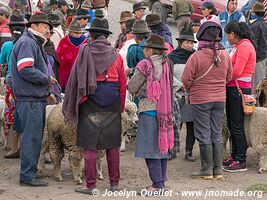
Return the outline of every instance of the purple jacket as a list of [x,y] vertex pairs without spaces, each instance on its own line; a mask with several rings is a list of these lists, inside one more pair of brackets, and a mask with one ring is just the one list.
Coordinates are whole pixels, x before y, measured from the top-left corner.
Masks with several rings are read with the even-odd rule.
[[167,24],[163,23],[160,25],[156,26],[152,26],[152,33],[162,36],[165,40],[165,42],[169,43],[172,47],[173,45],[172,38],[172,34]]

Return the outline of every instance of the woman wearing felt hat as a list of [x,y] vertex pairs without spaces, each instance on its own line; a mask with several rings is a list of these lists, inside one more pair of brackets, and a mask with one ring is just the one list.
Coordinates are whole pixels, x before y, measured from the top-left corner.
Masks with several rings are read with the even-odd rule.
[[145,59],[141,60],[137,65],[136,70],[128,85],[129,92],[136,96],[140,99],[138,107],[139,114],[139,118],[136,143],[135,152],[135,156],[139,158],[145,158],[152,184],[152,185],[146,189],[150,191],[155,191],[160,189],[164,189],[167,178],[167,158],[169,157],[168,152],[174,145],[174,134],[172,116],[172,108],[173,104],[172,99],[172,78],[173,76],[171,68],[172,66],[170,61],[163,52],[166,48],[164,39],[160,36],[156,35],[151,35],[144,45],[144,51]]
[[26,20],[24,19],[19,10],[14,10],[12,15],[10,16],[10,20],[8,24],[10,31],[12,35],[13,41],[9,41],[4,43],[1,50],[0,59],[0,64],[2,64],[6,63],[8,66],[8,68],[5,79],[6,81],[5,85],[6,87],[5,106],[4,115],[4,131],[9,134],[11,143],[11,149],[4,157],[7,159],[14,158],[18,158],[20,157],[20,153],[18,145],[19,141],[19,134],[17,134],[12,130],[12,126],[14,121],[14,116],[16,108],[16,99],[14,95],[11,87],[12,83],[10,70],[11,68],[10,58],[13,47],[16,42],[21,36],[23,33],[25,29]]
[[[190,26],[189,28],[185,28],[181,30],[180,36],[176,39],[178,42],[178,47],[167,56],[173,61],[174,65],[174,86],[173,84],[174,91],[175,101],[179,102],[180,114],[181,118],[181,128],[183,123],[187,124],[186,125],[186,132],[187,132],[186,136],[185,159],[193,163],[197,159],[192,155],[193,147],[195,142],[194,129],[192,114],[191,107],[186,102],[186,95],[183,86],[181,78],[185,65],[190,56],[194,53],[195,50],[193,48],[195,42],[193,30]],[[175,146],[179,151],[179,137],[175,138]],[[173,156],[177,153],[174,151]],[[180,124],[178,124],[179,129],[180,128]]]
[[222,138],[221,133],[223,116],[225,107],[226,95],[226,84],[231,80],[232,74],[231,60],[229,55],[223,46],[219,43],[222,38],[222,29],[220,25],[214,22],[208,21],[202,24],[197,35],[199,42],[198,50],[192,55],[190,57],[186,63],[181,79],[185,90],[189,92],[190,103],[192,111],[192,115],[194,124],[194,134],[199,143],[200,151],[201,167],[199,171],[194,172],[191,174],[192,178],[214,179],[219,179],[223,178],[222,167]]

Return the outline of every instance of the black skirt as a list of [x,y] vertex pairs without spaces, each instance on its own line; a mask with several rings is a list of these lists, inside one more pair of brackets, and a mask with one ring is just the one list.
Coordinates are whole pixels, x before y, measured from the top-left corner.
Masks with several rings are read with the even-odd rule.
[[80,105],[79,110],[79,119],[77,129],[77,146],[84,148],[82,149],[92,150],[111,149],[115,148],[120,147],[121,143],[121,118],[120,97],[113,104],[107,107],[101,107],[89,99],[85,102]]

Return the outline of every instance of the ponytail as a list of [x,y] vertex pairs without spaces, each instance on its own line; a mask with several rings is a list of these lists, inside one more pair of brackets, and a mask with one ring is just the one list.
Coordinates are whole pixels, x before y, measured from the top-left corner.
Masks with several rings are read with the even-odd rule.
[[241,39],[246,39],[250,40],[254,47],[255,48],[256,48],[256,44],[253,37],[254,34],[253,33],[249,28],[247,24],[244,22],[239,22],[235,20],[230,22],[229,22],[224,29],[225,33],[230,34],[232,31],[235,35],[235,36]]

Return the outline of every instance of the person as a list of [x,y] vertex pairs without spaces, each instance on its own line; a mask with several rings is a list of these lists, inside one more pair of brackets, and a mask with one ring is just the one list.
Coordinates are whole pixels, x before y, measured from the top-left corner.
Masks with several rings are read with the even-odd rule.
[[60,85],[62,89],[62,92],[64,92],[67,83],[74,63],[77,57],[80,48],[82,44],[87,43],[87,39],[86,38],[82,33],[82,29],[80,25],[77,21],[73,21],[70,26],[69,29],[69,34],[64,37],[60,42],[56,51],[58,56],[60,65],[58,73],[59,75]]
[[131,12],[129,11],[122,11],[120,17],[120,22],[119,20],[121,31],[121,32],[118,37],[115,43],[115,46],[114,47],[118,50],[120,50],[126,41],[127,39],[125,29],[126,31],[126,22],[128,19],[132,19],[133,17]]
[[50,39],[53,43],[56,50],[57,48],[59,44],[59,43],[64,36],[64,32],[60,23],[60,21],[58,15],[52,14],[48,14],[47,16],[49,20],[52,24],[53,25],[53,29],[51,31],[52,35],[51,35]]
[[189,58],[185,66],[181,79],[186,90],[189,91],[189,98],[192,112],[194,127],[194,134],[199,143],[201,165],[201,169],[191,174],[191,178],[210,179],[223,179],[222,166],[222,138],[221,131],[225,105],[226,93],[226,89],[225,89],[227,82],[231,80],[232,74],[232,69],[230,57],[228,53],[223,46],[219,43],[222,37],[222,30],[220,25],[215,22],[207,21],[202,24],[197,35],[199,42],[198,50]]
[[11,79],[11,75],[10,72],[11,66],[10,59],[12,48],[13,50],[14,43],[16,43],[25,30],[25,20],[19,11],[13,11],[13,13],[10,17],[10,20],[8,24],[10,31],[12,35],[13,41],[8,41],[3,44],[0,56],[0,64],[2,64],[7,63],[8,65],[7,74],[6,72],[5,81],[6,93],[5,97],[4,120],[4,131],[7,132],[10,138],[11,150],[3,157],[7,159],[14,158],[19,158],[20,156],[19,145],[19,134],[18,134],[12,130],[12,126],[14,122],[14,117],[16,106],[16,99],[12,90],[12,81],[8,83],[8,79]]
[[256,3],[262,3],[265,1],[263,0],[248,0],[246,4],[242,6],[241,11],[245,17],[247,22],[250,20],[251,20],[251,13],[252,15],[251,11],[253,7],[254,7]]
[[7,25],[7,24],[9,21],[9,14],[8,10],[4,7],[0,7],[0,49],[1,49],[3,44],[7,41],[13,40],[12,39],[12,37],[9,29]]
[[82,29],[83,34],[87,37],[85,38],[89,38],[89,33],[88,28],[90,27],[87,27],[88,22],[90,22],[90,17],[87,10],[83,9],[78,9],[76,15],[76,19],[80,25]]
[[134,95],[138,95],[140,99],[138,107],[139,116],[138,127],[136,135],[136,139],[135,156],[138,158],[145,158],[146,163],[152,183],[151,187],[147,188],[148,191],[156,191],[160,189],[164,189],[167,178],[167,164],[168,152],[174,145],[174,135],[172,119],[172,84],[173,86],[172,77],[172,65],[168,57],[162,52],[166,49],[164,40],[161,36],[155,35],[151,35],[144,45],[144,49],[145,59],[141,60],[137,65],[137,68],[133,76],[130,80],[128,86],[129,92]]
[[66,95],[63,104],[63,111],[65,120],[77,125],[77,145],[83,149],[84,155],[86,187],[78,188],[75,190],[76,192],[94,195],[94,190],[96,187],[96,170],[97,150],[106,150],[106,154],[108,166],[110,185],[110,191],[118,191],[120,175],[120,154],[121,132],[121,114],[124,110],[126,87],[126,76],[124,70],[122,58],[107,40],[108,36],[112,33],[109,28],[107,19],[103,19],[95,18],[90,28],[90,36],[91,44],[82,45],[66,88]]
[[211,20],[217,22],[219,25],[220,23],[218,17],[216,14],[217,11],[214,4],[211,2],[207,1],[205,2],[198,8],[201,9],[202,13],[204,16],[204,17],[201,21],[200,19],[201,24],[207,21]]
[[195,43],[194,44],[194,49],[197,50],[198,48],[198,44],[197,37],[196,36],[201,24],[199,19],[193,19],[191,25],[192,25],[192,29],[194,33],[194,36],[195,40],[193,40],[197,42]]
[[146,21],[142,20],[136,20],[133,25],[132,28],[132,33],[134,36],[134,37],[136,44],[133,44],[129,46],[126,58],[127,60],[127,64],[129,68],[126,72],[127,75],[133,75],[134,70],[137,65],[137,63],[145,58],[144,54],[144,50],[143,46],[145,43],[148,37],[149,37],[150,31],[148,28]]
[[178,36],[178,38],[181,31],[184,27],[189,27],[191,19],[192,13],[196,12],[195,11],[193,6],[190,0],[177,0],[173,1],[172,11],[173,17],[177,22]]
[[266,79],[267,67],[267,24],[265,23],[263,18],[265,13],[264,5],[261,3],[256,3],[252,10],[252,18],[255,18],[249,22],[251,23],[250,28],[254,35],[255,43],[257,45],[256,50],[256,63],[254,75],[253,79],[253,83],[254,91],[256,91],[256,87],[257,87],[261,80]]
[[147,8],[144,7],[142,2],[138,2],[133,5],[133,9],[132,13],[134,14],[136,20],[144,20],[146,19],[146,15],[145,10]]
[[165,42],[166,42],[172,47],[173,47],[172,38],[172,34],[168,25],[167,24],[162,22],[159,15],[157,14],[148,14],[146,18],[146,22],[147,22],[149,28],[151,28],[151,33],[159,35],[164,38]]
[[120,50],[119,49],[119,54],[121,55],[123,59],[124,67],[125,71],[129,70],[129,68],[127,64],[127,60],[126,58],[130,45],[135,44],[136,44],[134,37],[134,35],[132,33],[132,27],[134,23],[135,19],[130,19],[126,21],[126,26],[125,30],[126,36],[126,40],[124,44]]
[[45,110],[47,98],[49,94],[48,86],[57,83],[56,79],[48,75],[47,70],[47,63],[45,53],[42,45],[46,43],[46,36],[53,27],[48,20],[45,14],[39,11],[32,15],[29,21],[26,25],[28,29],[24,31],[24,32],[20,39],[14,45],[11,55],[11,68],[13,87],[12,89],[17,100],[16,105],[15,121],[14,122],[13,128],[17,133],[21,133],[20,176],[20,185],[25,186],[31,186],[35,187],[40,186],[48,186],[47,182],[37,178],[37,168],[42,142],[45,117]]
[[57,0],[50,0],[50,2],[48,6],[47,6],[45,10],[44,10],[47,15],[54,12],[57,8],[58,7],[57,2]]
[[[226,10],[220,13],[218,17],[219,17],[220,23],[222,27],[222,29],[224,29],[228,23],[235,20],[241,22],[245,22],[245,18],[243,14],[237,10],[237,6],[238,2],[237,0],[227,0],[226,9]],[[228,52],[229,53],[230,53],[233,47],[230,45],[228,41],[225,33],[223,33],[223,38],[221,42],[222,46],[223,44],[224,46]]]
[[58,8],[52,13],[55,14],[59,17],[60,23],[64,32],[65,35],[66,31],[66,22],[65,15],[67,14],[68,6],[67,2],[64,0],[59,0],[57,4],[58,4]]
[[226,25],[224,30],[227,35],[227,38],[230,44],[234,46],[233,51],[231,57],[233,68],[233,73],[232,80],[227,84],[226,91],[226,104],[227,124],[232,140],[232,145],[231,154],[227,156],[223,163],[223,169],[228,172],[238,172],[247,171],[246,160],[247,143],[245,133],[244,126],[244,122],[245,116],[243,111],[242,100],[241,96],[238,90],[237,83],[243,94],[251,94],[252,82],[252,77],[255,70],[256,60],[256,53],[252,33],[249,28],[245,22],[232,21]]
[[174,94],[176,102],[179,102],[180,113],[181,119],[181,125],[178,124],[179,129],[181,127],[183,123],[186,123],[186,136],[185,159],[189,161],[193,162],[197,159],[193,155],[193,147],[195,142],[194,129],[192,114],[190,105],[187,105],[185,98],[185,93],[182,82],[181,77],[186,63],[189,58],[195,51],[193,48],[194,43],[196,43],[194,36],[193,31],[191,27],[187,28],[183,28],[181,32],[179,38],[175,38],[178,42],[178,47],[168,55],[174,64]]
[[87,10],[90,18],[90,21],[87,23],[86,28],[89,27],[91,26],[89,25],[93,22],[94,18],[94,12],[92,8],[92,6],[90,0],[86,0],[82,3],[81,8]]

